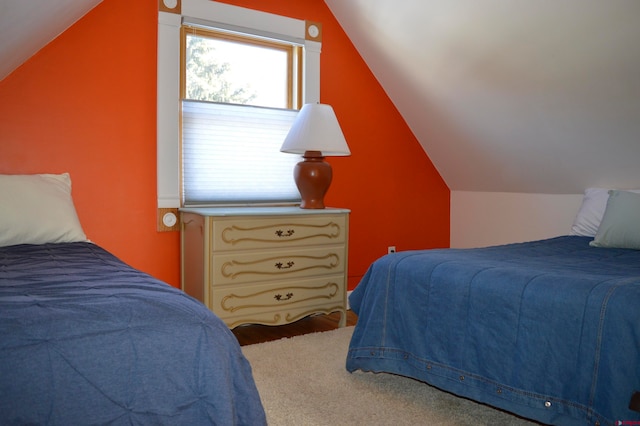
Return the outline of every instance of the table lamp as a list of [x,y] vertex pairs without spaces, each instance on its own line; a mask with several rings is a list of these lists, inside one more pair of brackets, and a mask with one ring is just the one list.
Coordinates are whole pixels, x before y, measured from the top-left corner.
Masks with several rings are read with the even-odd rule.
[[330,164],[324,161],[325,156],[350,156],[350,151],[334,111],[330,105],[318,103],[314,104],[305,104],[298,114],[280,150],[282,152],[300,154],[305,158],[294,167],[294,179],[301,196],[300,208],[307,209],[324,209],[324,197],[330,185],[332,178],[332,169]]

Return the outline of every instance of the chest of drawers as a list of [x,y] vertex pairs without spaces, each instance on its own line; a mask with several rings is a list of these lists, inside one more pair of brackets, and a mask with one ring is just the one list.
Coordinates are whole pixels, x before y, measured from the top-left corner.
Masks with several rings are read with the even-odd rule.
[[253,208],[181,208],[181,259],[182,287],[184,291],[202,302],[222,319],[230,328],[249,323],[276,325],[290,323],[312,314],[341,312],[340,327],[346,324],[346,298],[349,209],[329,209],[307,210],[294,207],[257,207]]

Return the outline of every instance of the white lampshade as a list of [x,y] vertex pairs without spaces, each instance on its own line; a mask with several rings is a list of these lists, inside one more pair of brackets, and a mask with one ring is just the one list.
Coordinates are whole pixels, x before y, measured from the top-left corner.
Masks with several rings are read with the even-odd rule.
[[323,156],[350,156],[350,151],[333,109],[330,105],[315,103],[317,104],[305,104],[298,114],[280,150],[282,152],[298,154],[303,154],[307,151],[320,151]]

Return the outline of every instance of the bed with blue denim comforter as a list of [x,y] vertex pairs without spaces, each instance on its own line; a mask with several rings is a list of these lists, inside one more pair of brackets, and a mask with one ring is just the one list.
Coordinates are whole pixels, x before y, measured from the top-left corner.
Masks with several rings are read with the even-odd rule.
[[176,289],[126,265],[98,246],[84,242],[20,246],[0,247],[0,423],[67,425],[96,424],[213,425],[256,425],[267,424],[250,368],[235,338],[224,323],[198,302]]
[[640,388],[640,251],[589,247],[590,237],[565,236],[541,241],[477,249],[445,249],[403,252],[386,256],[374,262],[349,298],[350,306],[359,315],[345,363],[348,371],[358,370],[393,373],[418,379],[455,394],[488,404],[543,423],[562,425],[614,425],[621,421],[640,420],[640,413],[629,408],[631,398]]

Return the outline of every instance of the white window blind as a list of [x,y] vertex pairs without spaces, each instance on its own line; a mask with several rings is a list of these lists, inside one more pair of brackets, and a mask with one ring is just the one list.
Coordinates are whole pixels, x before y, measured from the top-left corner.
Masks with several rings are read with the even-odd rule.
[[300,196],[293,178],[294,165],[302,159],[298,156],[279,152],[280,148],[298,111],[184,100],[182,104],[182,153],[183,193],[184,206],[221,204],[230,205],[288,203],[300,202]]

